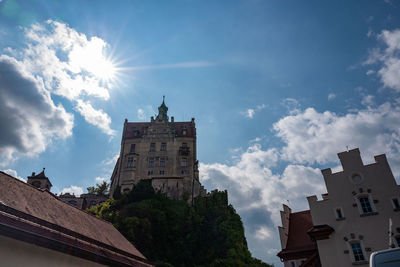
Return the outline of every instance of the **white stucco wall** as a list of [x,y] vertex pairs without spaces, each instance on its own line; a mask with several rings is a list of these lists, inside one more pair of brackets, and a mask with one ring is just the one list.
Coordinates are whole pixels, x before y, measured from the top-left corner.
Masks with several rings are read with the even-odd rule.
[[[322,266],[327,267],[334,267],[338,266],[347,267],[354,266],[350,241],[360,241],[366,262],[360,266],[368,266],[368,259],[372,252],[389,248],[389,218],[392,218],[392,230],[395,235],[400,235],[395,228],[400,228],[400,211],[395,211],[392,202],[393,197],[400,198],[400,188],[396,183],[386,159],[383,155],[375,157],[376,163],[363,166],[358,149],[347,152],[339,153],[344,172],[332,173],[330,169],[322,170],[328,193],[327,199],[317,200],[316,196],[307,197],[314,225],[320,225],[327,224],[336,230],[331,234],[329,239],[317,241],[318,248]],[[365,216],[361,216],[362,212],[358,199],[360,195],[369,196],[374,212]],[[337,220],[335,208],[341,208],[345,219]],[[362,178],[358,183],[351,179],[353,174],[359,174]]]
[[106,266],[86,260],[73,256],[27,243],[3,236],[0,236],[0,266],[25,267],[27,266],[32,267],[69,267],[74,266],[95,267]]

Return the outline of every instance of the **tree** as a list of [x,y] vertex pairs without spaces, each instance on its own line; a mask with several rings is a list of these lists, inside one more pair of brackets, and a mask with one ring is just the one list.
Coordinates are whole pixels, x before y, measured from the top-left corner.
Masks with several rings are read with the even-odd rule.
[[87,190],[89,194],[103,195],[104,196],[109,194],[109,192],[110,184],[105,181],[102,182],[104,183],[98,184],[97,183],[95,187],[88,187]]

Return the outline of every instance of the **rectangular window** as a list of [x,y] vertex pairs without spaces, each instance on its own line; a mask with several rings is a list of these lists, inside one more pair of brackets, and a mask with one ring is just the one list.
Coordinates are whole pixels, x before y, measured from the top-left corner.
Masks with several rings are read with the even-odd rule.
[[165,167],[166,165],[166,163],[165,158],[161,157],[160,160],[160,165],[159,163],[160,167]]
[[400,205],[399,200],[398,198],[393,198],[392,201],[393,205],[395,209],[400,209]]
[[135,159],[132,157],[128,157],[127,166],[128,167],[135,167]]
[[164,175],[165,173],[165,171],[164,170],[160,170],[159,173],[160,175]]
[[134,153],[135,151],[135,144],[131,144],[130,151],[130,153]]
[[181,167],[187,167],[188,163],[188,162],[187,158],[181,158]]
[[148,175],[150,175],[148,176],[153,175],[153,170],[148,170]]
[[343,219],[344,218],[343,215],[341,208],[337,208],[336,211],[336,215],[337,219]]
[[364,261],[365,261],[365,259],[364,255],[362,251],[361,244],[358,242],[353,242],[355,243],[351,243],[352,252],[354,257],[355,262]]
[[373,212],[371,204],[368,197],[360,197],[359,200],[363,213],[369,213]]
[[155,151],[155,143],[151,143],[150,146],[150,150],[151,152]]
[[167,149],[167,144],[165,143],[161,143],[161,147],[160,150],[162,151],[166,151]]
[[149,159],[149,167],[154,167],[154,159],[155,158],[151,157]]
[[396,236],[395,239],[397,243],[397,246],[400,247],[400,236]]

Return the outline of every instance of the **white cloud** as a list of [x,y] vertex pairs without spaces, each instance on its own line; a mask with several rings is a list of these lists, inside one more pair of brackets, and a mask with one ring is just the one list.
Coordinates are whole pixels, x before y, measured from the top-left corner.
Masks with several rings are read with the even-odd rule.
[[331,92],[328,96],[328,100],[332,100],[336,98],[336,94],[332,93]]
[[283,100],[281,104],[287,109],[290,114],[292,114],[297,113],[300,109],[300,103],[295,99],[291,98],[287,98]]
[[105,133],[109,135],[115,135],[115,131],[110,128],[111,118],[104,111],[100,109],[98,110],[94,109],[92,105],[88,102],[85,102],[81,100],[77,100],[76,103],[76,108],[75,108],[89,123],[98,127]]
[[82,194],[83,194],[83,189],[81,187],[72,185],[70,187],[62,189],[61,194],[63,194],[68,193],[73,194],[78,197]]
[[44,151],[51,142],[56,139],[64,139],[72,135],[73,121],[73,115],[66,112],[62,105],[55,105],[49,93],[45,88],[41,79],[35,77],[24,69],[22,63],[13,58],[1,54],[0,59],[0,73],[5,74],[0,76],[0,124],[6,127],[0,127],[0,164],[4,165],[20,155],[33,156]]
[[143,109],[139,108],[137,111],[137,115],[138,119],[143,120],[145,120],[146,116],[145,115],[145,111]]
[[366,75],[371,75],[375,73],[375,71],[373,70],[368,70],[366,73]]
[[21,177],[16,173],[18,172],[12,169],[6,169],[2,171],[24,182],[26,182],[26,179],[25,179]]
[[260,104],[262,105],[258,105],[254,108],[249,108],[246,110],[242,112],[240,112],[241,114],[250,119],[253,119],[255,115],[255,113],[264,109],[267,107],[265,104]]
[[291,162],[312,164],[313,163],[323,164],[329,162],[337,162],[336,153],[342,151],[348,146],[352,148],[359,147],[363,154],[370,158],[374,155],[385,153],[395,163],[392,167],[397,175],[400,170],[400,165],[397,161],[400,149],[400,129],[398,126],[400,123],[400,108],[389,103],[385,103],[375,108],[371,107],[341,116],[329,111],[321,113],[312,108],[309,108],[297,114],[285,117],[275,123],[273,127],[277,135],[285,144],[281,151],[282,158]]
[[263,226],[262,226],[256,231],[255,236],[255,238],[263,240],[271,239],[273,236],[273,235],[270,228]]
[[95,97],[104,100],[108,100],[110,96],[109,93],[113,86],[113,81],[112,77],[115,73],[116,69],[110,59],[106,57],[106,52],[108,45],[105,41],[97,37],[88,38],[85,34],[78,32],[64,23],[49,20],[45,23],[41,24],[33,24],[29,28],[25,28],[25,40],[26,48],[16,51],[11,48],[5,51],[11,56],[13,60],[19,64],[19,70],[29,75],[42,84],[42,90],[49,94],[53,94],[61,96],[71,101],[87,122],[98,127],[106,134],[113,135],[114,131],[110,129],[111,118],[102,110],[98,110],[88,103],[87,98]]
[[366,64],[380,63],[382,64],[378,72],[377,72],[381,79],[381,80],[385,87],[391,88],[400,93],[400,56],[399,58],[400,50],[400,28],[392,31],[384,30],[378,35],[378,39],[385,44],[385,49],[375,49],[371,51],[369,57],[365,63]]
[[248,109],[243,113],[245,117],[252,119],[253,118],[255,114],[255,110],[251,108],[249,109]]
[[101,177],[96,177],[95,180],[96,183],[103,183],[105,181],[109,180],[109,179]]
[[376,98],[372,95],[365,95],[364,97],[363,95],[362,104],[366,106],[370,106],[374,105],[374,98]]

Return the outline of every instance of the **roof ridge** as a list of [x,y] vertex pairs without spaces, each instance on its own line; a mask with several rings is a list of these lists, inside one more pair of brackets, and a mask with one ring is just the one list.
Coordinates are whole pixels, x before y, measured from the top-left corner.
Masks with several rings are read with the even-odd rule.
[[4,174],[9,177],[21,183],[25,186],[28,186],[34,189],[39,191],[40,193],[44,193],[46,192],[56,199],[58,201],[64,205],[68,205],[68,207],[72,207],[99,220],[107,223],[111,225],[112,225],[112,223],[105,220],[94,215],[90,213],[80,209],[76,207],[62,201],[54,194],[48,190],[44,189],[45,190],[37,188],[30,184],[12,176],[2,171],[0,171],[0,173]]

